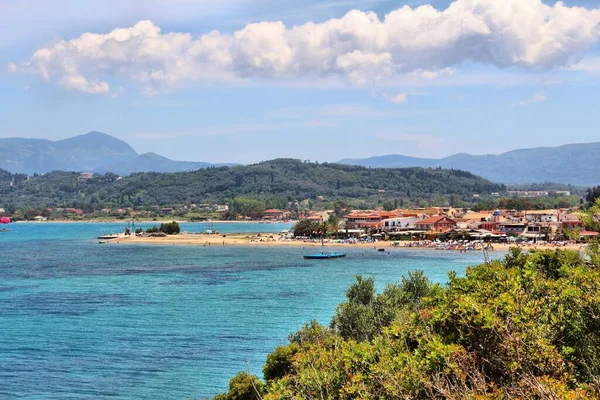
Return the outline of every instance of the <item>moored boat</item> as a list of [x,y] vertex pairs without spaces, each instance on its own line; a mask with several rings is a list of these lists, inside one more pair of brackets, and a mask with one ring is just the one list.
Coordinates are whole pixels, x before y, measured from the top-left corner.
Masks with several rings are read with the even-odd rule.
[[320,253],[316,254],[305,255],[303,259],[329,259],[342,258],[346,257],[346,253]]

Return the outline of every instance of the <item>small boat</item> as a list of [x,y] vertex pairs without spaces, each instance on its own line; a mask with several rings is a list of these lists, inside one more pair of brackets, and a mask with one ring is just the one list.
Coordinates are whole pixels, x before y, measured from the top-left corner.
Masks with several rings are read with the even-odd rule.
[[0,229],[0,233],[9,232],[12,230],[6,229]]
[[383,248],[379,248],[378,251],[380,252],[384,252],[387,251]]
[[102,240],[108,240],[119,239],[119,235],[112,234],[110,235],[106,235],[97,237],[97,239]]
[[346,253],[320,253],[318,254],[314,254],[306,255],[305,254],[304,259],[327,259],[342,258],[346,257]]

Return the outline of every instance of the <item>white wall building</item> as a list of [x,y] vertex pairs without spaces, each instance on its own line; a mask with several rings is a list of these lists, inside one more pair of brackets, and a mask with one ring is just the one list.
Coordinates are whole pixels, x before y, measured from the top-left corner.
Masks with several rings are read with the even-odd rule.
[[543,210],[539,211],[528,211],[525,213],[525,217],[528,222],[543,223],[558,222],[558,215],[557,211],[553,210]]
[[420,219],[416,217],[398,217],[394,218],[387,219],[383,221],[383,229],[386,231],[403,231],[414,230],[416,227],[416,222]]

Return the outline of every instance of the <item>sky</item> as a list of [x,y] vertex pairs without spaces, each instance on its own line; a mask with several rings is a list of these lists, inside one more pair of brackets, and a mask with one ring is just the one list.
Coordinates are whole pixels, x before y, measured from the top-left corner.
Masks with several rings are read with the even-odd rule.
[[514,149],[600,141],[596,120],[600,110],[600,0],[583,0],[560,2],[533,0],[165,0],[52,0],[0,0],[0,137],[27,137],[57,140],[97,130],[127,141],[137,152],[154,152],[177,160],[248,163],[282,157],[324,162],[391,154],[438,158],[458,153],[497,154]]

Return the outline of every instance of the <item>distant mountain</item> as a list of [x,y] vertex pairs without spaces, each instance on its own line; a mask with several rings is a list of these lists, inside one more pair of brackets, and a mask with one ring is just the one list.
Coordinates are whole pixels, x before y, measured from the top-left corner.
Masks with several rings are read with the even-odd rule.
[[483,177],[497,183],[514,184],[522,184],[551,182],[587,186],[600,184],[600,143],[590,143],[588,144],[570,144],[558,147],[548,148],[543,147],[537,148],[516,150],[497,155],[482,155],[458,154],[440,159],[417,158],[398,155],[390,155],[374,157],[363,159],[344,159],[338,163],[378,168],[419,167],[438,167],[465,170]]
[[98,132],[92,132],[60,141],[52,141],[41,139],[34,139],[14,138],[0,139],[0,168],[15,173],[25,173],[30,175],[36,173],[47,173],[53,171],[86,171],[102,173],[111,172],[121,175],[127,175],[134,172],[179,172],[195,170],[211,166],[232,165],[230,164],[213,164],[201,162],[174,161],[153,153],[148,153],[140,155],[127,143],[110,135]]

